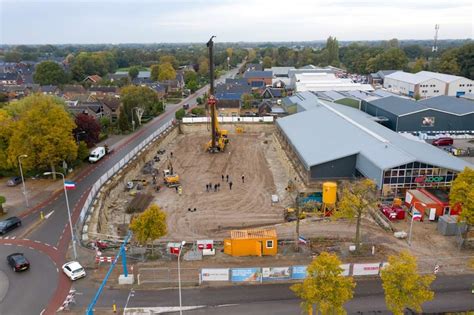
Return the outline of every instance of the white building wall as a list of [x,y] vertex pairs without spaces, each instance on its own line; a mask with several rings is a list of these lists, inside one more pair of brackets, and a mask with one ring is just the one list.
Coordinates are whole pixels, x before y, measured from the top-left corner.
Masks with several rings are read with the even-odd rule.
[[404,81],[393,79],[394,78],[385,77],[383,86],[390,91],[391,91],[405,95],[410,95],[409,91],[410,92],[413,92],[413,96],[415,92],[415,84],[414,84]]
[[445,95],[446,87],[446,83],[437,79],[429,79],[427,80],[419,83],[419,90],[418,92],[421,98],[427,98],[436,96]]
[[448,96],[457,96],[458,91],[459,92],[470,93],[474,92],[474,81],[466,78],[460,78],[460,79],[453,81],[448,84]]

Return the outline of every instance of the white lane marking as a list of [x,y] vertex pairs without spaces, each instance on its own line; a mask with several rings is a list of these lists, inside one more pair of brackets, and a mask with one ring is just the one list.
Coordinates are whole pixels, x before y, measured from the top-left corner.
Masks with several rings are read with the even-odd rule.
[[12,240],[16,238],[16,236],[14,236],[11,238]]
[[56,268],[57,273],[59,273],[59,270],[60,269]]
[[6,246],[12,245],[14,245],[10,243],[6,243],[2,245],[8,245]]
[[37,240],[36,240],[33,242],[40,244],[41,242]]
[[8,236],[3,239],[9,239],[9,236]]
[[54,212],[54,210],[53,210],[44,216],[46,217],[44,218],[48,219]]
[[44,315],[43,314],[45,311],[45,309],[43,309],[40,314],[40,315]]
[[28,247],[29,249],[34,250],[36,250],[32,247]]
[[57,247],[55,246],[52,247],[56,250],[57,250]]
[[[176,312],[179,311],[180,307],[178,306],[173,306],[169,307],[149,307],[131,308],[127,308],[124,310],[124,314],[134,314],[136,310],[137,311],[140,311],[144,313],[157,314]],[[206,307],[206,305],[199,305],[197,306],[183,306],[182,309],[183,311],[197,309]]]

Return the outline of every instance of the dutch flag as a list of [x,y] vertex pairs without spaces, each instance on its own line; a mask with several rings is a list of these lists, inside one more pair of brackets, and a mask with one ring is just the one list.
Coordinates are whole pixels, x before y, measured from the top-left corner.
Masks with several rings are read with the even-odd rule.
[[422,215],[419,211],[415,210],[414,209],[412,216],[412,220],[419,221],[422,219]]
[[71,190],[75,189],[76,185],[75,182],[69,181],[65,181],[64,185],[65,189],[70,190]]
[[304,244],[305,246],[308,242],[308,240],[301,236],[299,236],[298,240],[299,244]]

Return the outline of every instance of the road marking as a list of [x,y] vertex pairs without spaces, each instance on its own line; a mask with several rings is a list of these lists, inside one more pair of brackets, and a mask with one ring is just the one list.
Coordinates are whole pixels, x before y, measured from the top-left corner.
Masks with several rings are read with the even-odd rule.
[[59,273],[59,270],[60,269],[56,268],[57,273]]
[[55,246],[52,247],[56,250],[57,250],[57,247]]
[[36,240],[33,242],[40,244],[41,244],[41,242],[37,240]]
[[54,210],[53,210],[44,216],[46,217],[44,218],[48,219],[54,212]]
[[29,249],[34,250],[36,250],[32,247],[28,247]]
[[6,243],[2,245],[8,245],[6,246],[10,245],[10,246],[14,244],[9,243]]
[[17,236],[14,236],[10,239],[14,240],[16,237]]
[[44,315],[43,314],[45,311],[45,309],[43,309],[40,314],[40,315]]
[[8,235],[6,238],[5,236],[5,239],[9,239]]

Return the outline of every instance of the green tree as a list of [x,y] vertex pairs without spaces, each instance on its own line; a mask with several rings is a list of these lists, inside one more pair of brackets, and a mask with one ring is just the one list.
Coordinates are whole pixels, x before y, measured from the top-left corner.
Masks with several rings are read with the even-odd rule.
[[36,66],[33,78],[35,82],[41,85],[58,85],[66,83],[67,79],[66,73],[60,65],[55,62],[51,61],[45,61],[40,63]]
[[72,59],[71,71],[73,78],[77,81],[82,81],[86,76],[91,75],[97,74],[104,77],[107,73],[111,73],[115,72],[117,65],[114,57],[111,52],[98,51],[100,52],[82,52],[80,53]]
[[266,68],[271,68],[272,66],[272,58],[268,56],[267,56],[263,58],[263,66],[264,70]]
[[152,81],[158,81],[159,75],[159,65],[157,64],[153,65],[152,65],[150,69],[150,77]]
[[399,42],[397,38],[393,38],[393,39],[388,40],[390,41],[385,41],[384,43],[384,47],[388,49],[393,48],[399,48]]
[[253,95],[248,93],[244,93],[242,96],[241,101],[242,99],[242,108],[245,109],[250,109],[254,100],[254,96]]
[[79,161],[83,161],[87,159],[90,153],[87,145],[85,141],[80,141],[78,145],[77,158]]
[[326,45],[326,49],[328,54],[327,57],[327,64],[335,66],[339,66],[340,61],[339,60],[339,45],[337,40],[334,36],[334,39],[331,35],[327,40]]
[[128,116],[127,112],[124,110],[123,109],[123,104],[121,107],[121,111],[119,112],[118,123],[118,127],[120,131],[125,132],[129,131],[131,129],[130,126],[130,119]]
[[459,73],[463,76],[468,78],[472,80],[474,80],[474,43],[470,43],[466,44],[459,48],[457,58],[459,67],[460,67]]
[[302,283],[294,284],[291,289],[302,301],[301,306],[303,311],[312,314],[313,307],[315,306],[317,311],[324,315],[335,314],[347,314],[343,305],[353,297],[353,290],[356,285],[352,278],[343,276],[343,270],[340,266],[341,262],[335,254],[323,252],[313,260],[307,269],[307,277]]
[[439,59],[435,63],[436,70],[439,72],[451,74],[456,75],[460,74],[460,67],[458,63],[458,49],[450,49],[443,53]]
[[258,62],[257,55],[256,51],[254,49],[250,48],[249,50],[248,48],[248,53],[247,62],[252,63]]
[[172,65],[173,69],[177,69],[178,67],[178,63],[175,57],[176,56],[170,55],[164,55],[159,58],[160,64],[163,64],[168,63]]
[[132,80],[138,77],[139,71],[139,67],[135,66],[132,67],[131,66],[128,72],[129,75]]
[[463,171],[458,174],[456,178],[453,182],[451,188],[449,198],[451,207],[454,207],[461,204],[462,210],[460,216],[461,221],[466,222],[468,229],[467,233],[474,224],[474,169],[472,168],[466,167]]
[[38,168],[50,167],[53,172],[58,164],[63,161],[74,161],[77,156],[77,145],[73,136],[72,131],[76,126],[70,114],[66,111],[65,104],[57,98],[38,94],[34,94],[19,101],[18,102],[35,104],[20,115],[18,121],[15,122],[8,149],[8,156],[11,164],[16,165],[16,157],[22,154],[27,154],[30,158],[26,159],[23,165],[26,170]]
[[198,79],[197,73],[195,71],[189,70],[184,72],[184,80],[186,84],[190,82],[191,81],[197,81]]
[[158,80],[161,81],[170,80],[174,80],[176,77],[176,72],[173,67],[171,63],[167,62],[166,62],[159,65],[159,71]]
[[187,88],[193,93],[198,90],[199,86],[199,85],[196,80],[191,80],[193,81],[189,81],[186,85],[186,89]]
[[422,313],[422,304],[433,299],[435,293],[429,289],[435,277],[432,275],[426,275],[422,276],[418,274],[416,258],[406,251],[402,251],[398,256],[391,255],[388,260],[388,264],[381,271],[382,286],[385,292],[385,298],[388,309],[395,315],[403,315],[406,308],[410,308],[414,310],[418,313]]
[[184,109],[182,108],[180,109],[175,112],[175,116],[176,120],[180,120],[184,117],[186,113]]
[[0,214],[3,214],[4,213],[3,204],[6,203],[6,199],[5,197],[0,195]]
[[142,115],[149,116],[155,116],[164,111],[163,102],[159,98],[157,93],[153,90],[147,87],[129,85],[121,89],[121,98],[122,106],[120,112],[118,125],[121,131],[126,131],[130,129],[131,118],[135,121],[135,126],[139,125],[141,120],[140,117],[140,111],[137,112],[136,108],[139,108],[143,110]]
[[418,58],[413,66],[411,70],[412,73],[416,73],[424,70],[425,69],[426,61],[426,60],[422,58]]
[[356,219],[356,233],[355,240],[356,250],[358,251],[360,247],[361,233],[361,219],[365,214],[377,205],[376,190],[376,185],[374,181],[370,179],[365,179],[346,184],[343,188],[337,208],[338,210],[336,213],[335,218],[346,218],[352,221]]
[[6,62],[20,62],[22,59],[21,53],[17,51],[12,51],[10,52],[6,52],[4,56],[5,63]]
[[166,213],[161,210],[156,204],[153,204],[142,213],[133,219],[130,224],[130,228],[133,232],[136,239],[140,244],[145,245],[153,241],[162,237],[167,234]]
[[199,64],[199,67],[198,72],[201,76],[205,76],[209,75],[209,61],[207,59],[203,58],[202,58]]
[[370,72],[376,72],[380,70],[397,69],[405,69],[408,63],[408,59],[402,49],[396,48],[391,48],[374,57],[369,59],[367,63],[367,67]]

